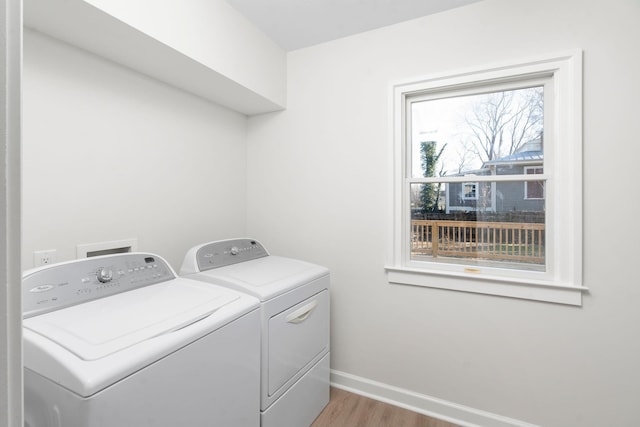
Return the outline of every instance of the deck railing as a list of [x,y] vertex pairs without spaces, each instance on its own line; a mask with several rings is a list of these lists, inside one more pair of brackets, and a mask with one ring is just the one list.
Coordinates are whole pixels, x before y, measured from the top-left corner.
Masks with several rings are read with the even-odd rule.
[[541,223],[485,222],[467,221],[426,220],[411,220],[411,255],[426,255],[434,257],[464,257],[480,259],[544,264],[545,248],[545,225]]

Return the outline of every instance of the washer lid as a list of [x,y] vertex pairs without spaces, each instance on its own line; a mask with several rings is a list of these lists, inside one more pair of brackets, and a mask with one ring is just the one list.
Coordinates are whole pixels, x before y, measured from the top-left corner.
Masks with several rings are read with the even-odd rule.
[[314,280],[330,274],[327,268],[299,260],[277,256],[269,256],[201,272],[196,277],[215,283],[223,284],[258,297],[262,302],[300,286],[305,285]]
[[26,319],[22,322],[25,327],[56,343],[84,360],[97,360],[149,339],[184,327],[206,317],[240,297],[229,293],[222,293],[216,288],[178,279],[95,300]]

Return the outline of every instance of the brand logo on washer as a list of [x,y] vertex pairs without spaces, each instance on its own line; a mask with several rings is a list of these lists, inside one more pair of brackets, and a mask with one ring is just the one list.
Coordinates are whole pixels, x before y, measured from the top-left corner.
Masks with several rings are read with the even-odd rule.
[[30,292],[36,293],[45,292],[50,290],[54,288],[54,285],[41,285],[30,289]]

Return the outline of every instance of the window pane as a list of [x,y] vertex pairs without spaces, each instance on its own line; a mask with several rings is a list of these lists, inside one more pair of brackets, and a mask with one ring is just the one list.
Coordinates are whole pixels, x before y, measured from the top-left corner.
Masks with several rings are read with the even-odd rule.
[[543,165],[543,86],[439,99],[411,102],[411,168],[410,177],[458,176],[470,174],[485,175],[493,174],[502,175],[522,174],[524,166]]
[[[525,199],[540,199],[544,198],[544,181],[530,181],[525,183]],[[525,174],[543,174],[543,167],[526,167],[525,170]]]
[[463,199],[468,200],[477,200],[478,196],[477,195],[477,183],[463,183],[462,186],[462,195]]
[[504,268],[545,271],[545,211],[544,200],[525,200],[523,196],[525,186],[523,181],[475,183],[477,199],[466,198],[463,189],[468,183],[452,183],[410,184],[411,208],[410,245],[411,243],[411,261],[433,261],[492,266]]
[[531,181],[526,183],[525,194],[525,199],[544,199],[544,181]]

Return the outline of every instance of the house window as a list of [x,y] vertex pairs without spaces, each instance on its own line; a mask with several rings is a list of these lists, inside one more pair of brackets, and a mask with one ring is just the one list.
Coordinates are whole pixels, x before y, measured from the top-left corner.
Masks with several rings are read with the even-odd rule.
[[436,76],[395,85],[393,89],[394,112],[393,117],[393,214],[390,221],[391,248],[387,268],[390,283],[417,285],[580,305],[582,292],[581,273],[581,52],[538,58],[533,61]]
[[476,200],[477,198],[477,183],[463,183],[462,185],[462,189],[463,199],[466,200]]
[[[544,199],[544,181],[525,181],[525,192],[524,199]],[[543,174],[543,167],[525,167],[525,174],[530,175]]]

